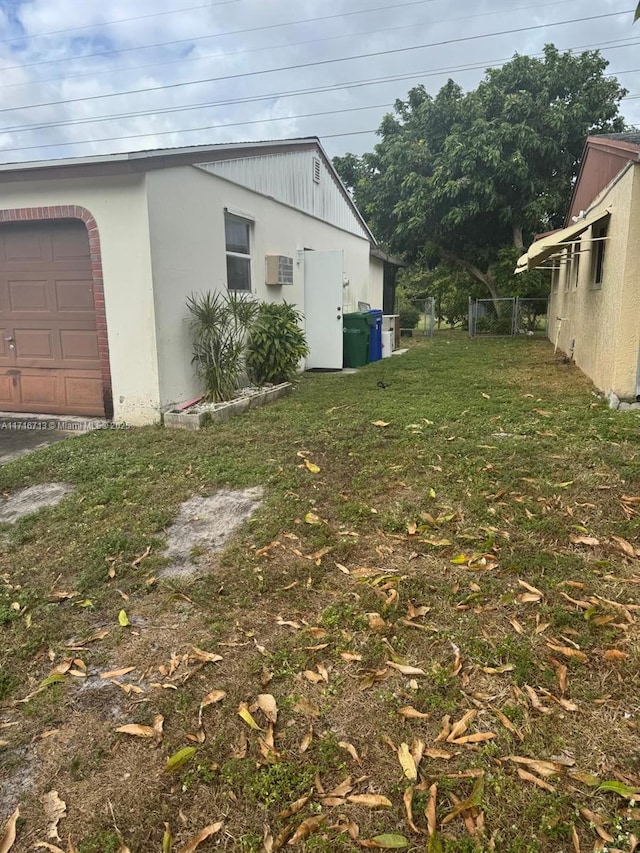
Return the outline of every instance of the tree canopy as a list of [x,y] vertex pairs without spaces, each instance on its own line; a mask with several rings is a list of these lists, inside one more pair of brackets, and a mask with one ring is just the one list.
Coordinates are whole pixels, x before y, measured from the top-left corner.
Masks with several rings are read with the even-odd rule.
[[560,53],[553,45],[546,45],[542,59],[518,55],[501,67],[488,69],[477,89],[467,92],[450,79],[433,98],[421,85],[410,90],[406,99],[396,101],[393,113],[385,116],[378,132],[381,140],[370,154],[335,157],[334,163],[378,237],[407,260],[432,266],[442,261],[458,266],[486,286],[494,299],[498,294],[497,265],[504,247],[519,250],[538,233],[561,226],[570,199],[586,137],[591,134],[621,131],[626,127],[619,113],[619,101],[626,93],[615,78],[606,77],[607,61],[596,51]]

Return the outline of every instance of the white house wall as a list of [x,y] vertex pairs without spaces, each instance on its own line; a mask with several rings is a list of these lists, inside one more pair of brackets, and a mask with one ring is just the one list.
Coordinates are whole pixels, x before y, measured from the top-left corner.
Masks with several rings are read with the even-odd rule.
[[144,176],[101,178],[64,178],[3,184],[0,194],[0,208],[21,208],[76,205],[86,208],[96,220],[100,237],[115,421],[136,425],[152,422],[159,418],[159,392],[146,193]]
[[[300,151],[213,162],[199,166],[219,176],[282,202],[356,235],[368,238],[367,233],[342,192],[333,174],[314,150]],[[320,164],[320,182],[314,182],[314,160]]]
[[[163,408],[191,398],[201,391],[193,373],[186,301],[189,294],[217,290],[226,291],[226,266],[224,216],[226,206],[234,213],[243,213],[252,219],[252,288],[255,298],[266,301],[286,301],[294,303],[304,312],[304,265],[301,250],[344,250],[345,275],[349,282],[344,292],[344,304],[349,305],[365,294],[374,307],[382,307],[382,288],[380,279],[379,297],[372,293],[370,282],[370,240],[349,233],[197,167],[185,166],[148,172],[148,199],[160,381],[160,400]],[[273,287],[265,285],[265,257],[269,254],[293,257],[293,285]]]

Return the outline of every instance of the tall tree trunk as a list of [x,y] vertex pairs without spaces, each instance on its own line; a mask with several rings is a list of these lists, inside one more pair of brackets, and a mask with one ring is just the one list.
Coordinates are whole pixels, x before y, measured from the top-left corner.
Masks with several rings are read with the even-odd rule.
[[443,255],[450,261],[464,269],[480,282],[483,283],[489,292],[496,314],[496,316],[500,316],[500,309],[499,294],[495,277],[493,271],[494,269],[493,265],[489,265],[486,272],[482,272],[477,266],[465,260],[452,255]]
[[523,231],[522,226],[518,225],[513,225],[513,244],[516,249],[523,251],[524,247],[523,238]]

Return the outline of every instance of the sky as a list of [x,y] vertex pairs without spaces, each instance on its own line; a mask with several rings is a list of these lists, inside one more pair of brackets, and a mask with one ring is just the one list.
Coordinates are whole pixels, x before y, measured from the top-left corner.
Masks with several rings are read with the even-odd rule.
[[630,93],[620,106],[628,123],[640,126],[640,23],[632,24],[636,0],[539,0],[275,0],[13,0],[0,0],[0,162],[37,160],[212,143],[318,136],[331,156],[349,151],[360,154],[373,148],[382,117],[411,87],[422,83],[432,95],[451,77],[465,89],[475,88],[487,67],[503,64],[516,52],[535,56],[550,41],[561,49],[601,49],[615,75]]

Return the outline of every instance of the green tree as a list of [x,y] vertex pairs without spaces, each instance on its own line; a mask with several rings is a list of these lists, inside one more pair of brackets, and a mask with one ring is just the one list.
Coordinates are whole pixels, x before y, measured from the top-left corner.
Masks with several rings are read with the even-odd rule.
[[356,159],[349,154],[335,162],[375,232],[393,252],[402,254],[410,261],[432,266],[442,261],[458,267],[483,285],[494,300],[500,295],[496,270],[500,251],[508,246],[520,252],[536,233],[561,226],[570,198],[587,135],[625,130],[618,104],[626,92],[615,79],[605,77],[607,62],[598,51],[560,53],[553,45],[547,45],[541,59],[518,55],[500,68],[488,69],[477,89],[466,93],[451,80],[432,98],[421,85],[409,91],[406,101],[397,100],[393,113],[384,117],[374,151]]
[[634,23],[640,19],[640,3],[639,1],[635,14],[634,19]]

